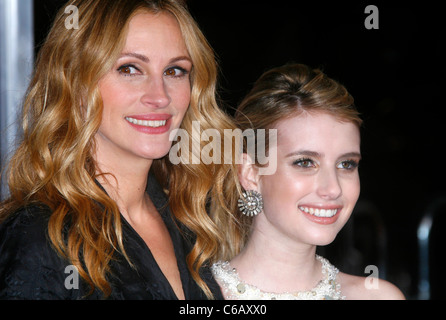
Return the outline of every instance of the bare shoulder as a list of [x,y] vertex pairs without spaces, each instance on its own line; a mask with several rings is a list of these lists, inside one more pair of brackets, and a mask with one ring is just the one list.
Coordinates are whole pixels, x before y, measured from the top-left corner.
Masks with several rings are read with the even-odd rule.
[[341,287],[342,295],[346,296],[346,299],[353,300],[405,300],[403,293],[393,284],[385,280],[371,277],[363,277],[351,275],[340,272],[338,275],[337,279]]

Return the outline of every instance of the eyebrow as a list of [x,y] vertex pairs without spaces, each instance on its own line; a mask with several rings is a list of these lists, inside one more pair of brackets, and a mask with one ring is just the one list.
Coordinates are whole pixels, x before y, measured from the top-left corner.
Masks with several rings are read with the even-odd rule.
[[360,153],[356,152],[351,152],[349,153],[344,154],[339,158],[359,158],[360,160],[362,159],[362,155]]
[[[127,57],[132,57],[140,60],[146,63],[150,62],[150,59],[146,56],[145,55],[133,52],[128,52],[121,54],[120,58]],[[190,57],[186,56],[179,56],[174,58],[173,58],[168,62],[170,63],[174,63],[176,62],[185,60],[190,62],[191,64],[192,62],[192,61]]]
[[[299,151],[292,152],[288,154],[285,156],[286,158],[299,155],[301,156],[305,156],[317,158],[321,158],[325,155],[318,152],[309,150],[297,150]],[[342,154],[339,158],[339,159],[344,158],[357,158],[361,159],[362,157],[360,153],[356,152],[347,152],[349,153]]]
[[307,156],[312,157],[319,158],[323,157],[323,155],[317,152],[308,150],[298,150],[300,151],[295,151],[288,154],[284,157],[290,157],[299,155],[303,156]]
[[190,57],[186,56],[180,56],[175,58],[174,58],[169,61],[170,63],[174,63],[180,61],[185,61],[183,60],[189,61],[192,65],[192,61]]
[[133,52],[129,52],[121,54],[120,58],[127,57],[131,57],[136,58],[142,61],[147,63],[149,62],[149,58],[147,56]]

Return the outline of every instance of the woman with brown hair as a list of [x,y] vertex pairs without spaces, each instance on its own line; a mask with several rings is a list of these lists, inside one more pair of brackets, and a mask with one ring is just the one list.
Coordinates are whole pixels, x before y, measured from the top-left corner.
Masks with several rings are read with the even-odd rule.
[[[377,280],[377,286],[368,286],[365,279],[340,272],[325,259],[316,254],[316,246],[330,244],[350,217],[360,193],[358,165],[361,158],[360,147],[360,132],[361,120],[353,103],[353,99],[344,87],[321,72],[300,64],[290,64],[267,71],[257,81],[251,91],[240,104],[235,116],[238,127],[242,130],[253,130],[257,134],[261,128],[277,135],[277,143],[266,144],[270,162],[266,164],[259,163],[258,154],[245,148],[237,179],[227,182],[227,201],[232,214],[215,207],[212,213],[214,219],[227,236],[217,255],[221,260],[212,266],[213,273],[220,285],[225,299],[398,299],[403,297],[398,288],[383,280]],[[273,174],[262,174],[261,168],[266,165],[276,168]],[[243,192],[237,201],[240,188]],[[259,143],[259,137],[251,141]]]
[[79,22],[77,28],[67,28],[64,7],[60,10],[37,59],[35,72],[25,99],[22,119],[23,137],[8,166],[10,196],[0,206],[0,297],[4,299],[187,299],[220,298],[220,292],[205,263],[213,253],[221,235],[206,211],[210,196],[221,193],[224,172],[219,164],[171,164],[167,155],[172,145],[171,135],[178,127],[191,133],[193,121],[198,121],[202,130],[232,127],[231,123],[217,105],[215,95],[217,68],[212,50],[182,2],[173,0],[78,0],[69,2],[78,10]]

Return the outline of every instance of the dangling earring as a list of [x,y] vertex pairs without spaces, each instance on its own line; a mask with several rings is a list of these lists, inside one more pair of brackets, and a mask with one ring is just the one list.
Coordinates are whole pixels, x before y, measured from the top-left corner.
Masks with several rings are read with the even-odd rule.
[[242,196],[238,201],[238,205],[239,209],[242,213],[243,214],[247,216],[254,216],[261,212],[263,209],[263,200],[262,195],[258,192],[254,190],[248,190],[242,194]]

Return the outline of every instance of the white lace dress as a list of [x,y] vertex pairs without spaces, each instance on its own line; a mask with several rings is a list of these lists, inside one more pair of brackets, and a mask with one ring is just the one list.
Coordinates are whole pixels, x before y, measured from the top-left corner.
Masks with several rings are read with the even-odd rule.
[[281,293],[265,292],[254,286],[246,283],[240,279],[236,269],[231,267],[228,261],[220,261],[214,264],[211,269],[214,277],[220,285],[225,299],[230,300],[340,300],[345,298],[341,293],[340,285],[335,281],[339,270],[328,262],[325,258],[316,255],[316,259],[320,261],[322,265],[322,280],[312,289],[308,291],[288,292]]

